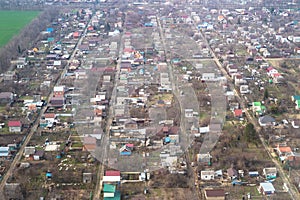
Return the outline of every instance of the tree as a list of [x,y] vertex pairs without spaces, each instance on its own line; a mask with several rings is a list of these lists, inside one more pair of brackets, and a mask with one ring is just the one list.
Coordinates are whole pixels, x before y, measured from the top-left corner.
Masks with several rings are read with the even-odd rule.
[[241,21],[240,16],[237,21],[237,24],[241,24]]
[[264,92],[264,100],[268,99],[269,96],[268,89],[265,89]]
[[248,123],[245,128],[244,131],[245,137],[247,142],[249,142],[256,143],[258,138],[257,135],[257,133],[255,129],[253,124],[252,123]]

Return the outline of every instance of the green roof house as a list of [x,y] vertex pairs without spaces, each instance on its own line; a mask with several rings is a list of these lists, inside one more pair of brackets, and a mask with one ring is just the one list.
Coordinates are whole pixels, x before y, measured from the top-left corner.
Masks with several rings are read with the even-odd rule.
[[296,107],[295,107],[298,111],[300,108],[300,100],[296,100]]
[[266,107],[264,105],[263,106],[261,102],[253,102],[252,106],[253,112],[257,115],[261,115],[266,111]]
[[119,191],[116,191],[116,186],[111,184],[104,184],[103,190],[104,196],[103,194],[104,200],[119,200],[121,199],[121,195]]

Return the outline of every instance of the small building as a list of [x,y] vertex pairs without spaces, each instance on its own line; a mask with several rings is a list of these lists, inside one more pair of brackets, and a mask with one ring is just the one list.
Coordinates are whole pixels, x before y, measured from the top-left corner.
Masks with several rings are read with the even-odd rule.
[[83,183],[91,183],[92,181],[92,173],[83,173]]
[[20,121],[10,121],[8,122],[9,132],[21,132],[22,130],[22,125]]
[[225,191],[222,189],[206,189],[205,192],[205,199],[208,200],[225,200]]
[[204,170],[202,171],[201,172],[201,180],[214,180],[214,178],[215,172],[211,170]]
[[265,183],[260,183],[259,188],[258,187],[259,192],[265,195],[270,195],[275,193],[275,189],[272,183],[268,182],[263,182]]
[[49,180],[53,179],[52,178],[52,174],[49,170],[46,174],[46,178]]

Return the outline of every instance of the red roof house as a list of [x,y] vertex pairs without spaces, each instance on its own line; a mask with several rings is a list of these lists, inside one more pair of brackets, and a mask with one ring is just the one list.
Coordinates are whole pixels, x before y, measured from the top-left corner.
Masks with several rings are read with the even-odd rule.
[[21,122],[19,121],[10,121],[8,122],[9,132],[21,132],[22,126]]
[[242,117],[243,115],[243,110],[241,109],[235,109],[234,112],[234,117]]
[[120,176],[120,171],[117,171],[109,170],[105,172],[105,176]]

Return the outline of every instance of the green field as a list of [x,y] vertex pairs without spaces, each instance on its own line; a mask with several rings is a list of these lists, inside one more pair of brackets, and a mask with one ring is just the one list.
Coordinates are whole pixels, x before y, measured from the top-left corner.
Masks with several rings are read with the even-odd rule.
[[22,28],[23,28],[40,13],[37,11],[0,11],[0,47],[4,46],[13,36],[18,34]]

